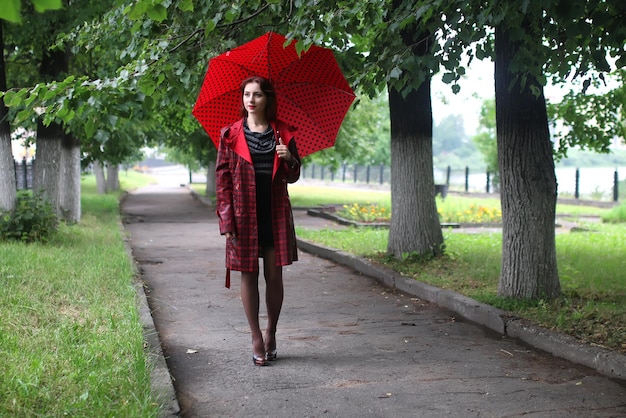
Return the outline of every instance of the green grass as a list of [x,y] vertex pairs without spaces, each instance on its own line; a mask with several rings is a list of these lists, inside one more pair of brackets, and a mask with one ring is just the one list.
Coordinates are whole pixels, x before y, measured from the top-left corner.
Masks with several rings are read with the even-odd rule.
[[354,203],[365,204],[376,204],[387,208],[391,206],[390,192],[383,190],[359,190],[346,187],[332,187],[303,185],[295,183],[289,186],[289,193],[292,205],[295,207],[314,207],[318,206]]
[[192,183],[188,185],[192,190],[201,195],[205,195],[206,188],[206,184],[204,183]]
[[[136,305],[136,293],[133,287],[134,270],[124,247],[118,208],[119,194],[96,195],[94,178],[85,177],[82,199],[83,217],[78,225],[61,227],[47,244],[0,243],[2,262],[0,266],[0,356],[2,363],[0,370],[0,416],[70,416],[74,417],[157,416],[159,407],[151,393],[150,368],[144,348],[143,332]],[[132,188],[146,182],[145,176],[121,174],[123,188]]]
[[[480,301],[506,310],[548,328],[572,335],[582,340],[626,353],[626,244],[626,224],[584,223],[585,216],[606,214],[612,210],[574,205],[558,205],[557,213],[568,214],[585,229],[581,232],[558,233],[556,237],[558,267],[563,292],[561,297],[552,301],[541,300],[523,301],[497,298],[497,287],[501,264],[502,233],[465,234],[450,230],[444,230],[446,256],[426,262],[411,259],[395,260],[386,256],[388,233],[386,229],[354,228],[315,231],[297,227],[297,233],[299,237],[350,253],[370,259],[374,262],[384,264],[408,277],[442,288],[456,291]],[[499,202],[495,199],[486,200],[456,196],[449,196],[445,201],[461,211],[464,204],[475,204],[491,207]],[[368,193],[360,191],[343,191],[344,199],[351,199],[358,193],[361,203]],[[307,201],[315,204],[316,198],[313,191],[308,191]],[[321,196],[319,202],[326,201],[326,196]],[[291,191],[292,200],[298,199]]]
[[612,223],[619,222],[624,222],[626,219],[626,202],[622,202],[620,205],[613,208],[602,215],[602,221]]

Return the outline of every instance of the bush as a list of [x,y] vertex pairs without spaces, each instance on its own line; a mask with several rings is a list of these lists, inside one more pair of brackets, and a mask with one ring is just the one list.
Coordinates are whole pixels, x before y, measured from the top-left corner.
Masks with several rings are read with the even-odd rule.
[[619,223],[626,222],[626,202],[622,202],[619,206],[614,207],[611,211],[606,214],[602,216],[602,221],[608,223]]
[[46,242],[51,235],[58,229],[58,220],[54,211],[50,203],[45,200],[41,194],[33,194],[29,192],[22,191],[17,193],[16,206],[13,211],[1,214],[0,221],[0,239],[5,240],[18,240],[24,242]]

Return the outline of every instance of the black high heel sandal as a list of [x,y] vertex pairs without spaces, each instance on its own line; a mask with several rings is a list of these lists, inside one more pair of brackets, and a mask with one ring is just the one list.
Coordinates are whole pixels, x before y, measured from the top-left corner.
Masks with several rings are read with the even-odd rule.
[[276,347],[273,351],[265,353],[265,359],[268,361],[273,361],[277,359],[277,351]]

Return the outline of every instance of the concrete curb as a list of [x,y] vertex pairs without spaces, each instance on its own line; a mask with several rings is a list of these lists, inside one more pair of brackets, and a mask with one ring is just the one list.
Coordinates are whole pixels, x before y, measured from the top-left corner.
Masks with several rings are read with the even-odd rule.
[[[152,392],[161,406],[159,413],[159,418],[171,418],[179,416],[180,409],[170,373],[163,353],[159,336],[149,307],[145,290],[145,284],[135,260],[127,237],[127,233],[122,223],[119,224],[122,235],[126,252],[132,264],[134,275],[133,287],[135,288],[137,300],[137,308],[139,312],[140,321],[142,325],[148,359],[151,367],[150,376]],[[124,197],[124,195],[120,202],[120,207]]]
[[516,339],[531,347],[547,352],[555,356],[590,368],[605,376],[619,380],[626,380],[626,356],[604,348],[579,341],[570,336],[545,329],[518,318],[512,317],[510,313],[479,302],[463,295],[400,276],[395,272],[380,266],[374,266],[365,259],[297,238],[299,249],[306,252],[348,267],[362,274],[373,278],[385,285],[448,309],[461,317],[505,336]]
[[144,337],[146,342],[148,358],[152,369],[150,373],[151,384],[153,393],[162,407],[158,416],[162,418],[179,417],[180,408],[173,385],[172,379],[163,354],[158,333],[155,327],[151,313],[149,308],[145,291],[144,283],[139,274],[137,274],[134,285],[137,295],[140,318],[143,328]]

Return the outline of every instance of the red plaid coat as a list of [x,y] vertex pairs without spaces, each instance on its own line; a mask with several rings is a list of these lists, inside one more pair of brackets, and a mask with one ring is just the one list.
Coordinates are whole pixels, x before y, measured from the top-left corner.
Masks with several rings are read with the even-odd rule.
[[[251,157],[244,133],[243,119],[223,129],[218,149],[216,168],[216,195],[220,234],[233,233],[235,237],[227,240],[226,249],[227,287],[229,287],[229,270],[248,272],[259,272],[259,250],[256,211],[256,194],[255,173]],[[292,211],[286,184],[298,181],[300,174],[300,161],[291,128],[278,121],[271,125],[279,132],[284,144],[289,146],[290,151],[296,160],[296,164],[291,169],[287,163],[276,155],[274,161],[271,204],[274,239],[277,266],[288,265],[297,260],[297,250]]]

